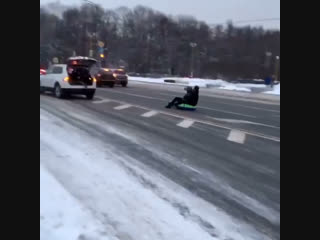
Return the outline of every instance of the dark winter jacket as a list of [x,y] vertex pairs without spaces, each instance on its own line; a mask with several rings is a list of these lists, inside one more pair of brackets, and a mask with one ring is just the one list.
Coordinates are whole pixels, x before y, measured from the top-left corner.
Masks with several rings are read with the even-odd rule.
[[196,88],[192,90],[192,96],[190,101],[190,105],[195,106],[198,104],[199,98],[199,88]]
[[183,100],[184,98],[185,103],[190,105],[195,106],[198,104],[199,98],[199,87],[196,86],[194,89],[190,88],[187,89],[187,93],[184,97]]
[[187,87],[189,88],[186,88],[187,93],[183,98],[184,103],[189,104],[192,102],[192,91],[193,91],[191,87]]

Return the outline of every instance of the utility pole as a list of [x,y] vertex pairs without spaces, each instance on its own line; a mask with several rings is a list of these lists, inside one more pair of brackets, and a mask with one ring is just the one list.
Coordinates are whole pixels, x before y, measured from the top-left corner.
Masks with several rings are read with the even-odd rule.
[[192,42],[190,43],[191,51],[191,64],[190,77],[193,78],[194,76],[194,54],[195,56],[194,51],[197,46],[198,46],[197,43]]
[[[96,20],[95,25],[95,30],[93,34],[93,36],[90,36],[89,51],[89,55],[90,57],[94,57],[94,50],[92,49],[94,46],[95,48],[98,41],[98,24]],[[87,0],[81,0],[84,2],[94,7],[96,11],[95,16],[98,17],[98,11],[99,5],[91,1]],[[94,40],[94,44],[92,44],[92,40]]]
[[275,81],[279,81],[279,77],[280,63],[280,57],[278,56],[276,56],[275,63]]

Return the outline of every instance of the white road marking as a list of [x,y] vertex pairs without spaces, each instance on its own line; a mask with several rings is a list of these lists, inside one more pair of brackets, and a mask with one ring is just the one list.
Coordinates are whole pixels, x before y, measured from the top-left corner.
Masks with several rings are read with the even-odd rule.
[[[247,102],[260,103],[266,105],[271,105],[280,106],[280,101],[270,101],[270,98],[262,99],[264,98],[257,99],[244,97],[241,95],[236,95],[232,96],[223,94],[218,94],[216,91],[212,91],[212,88],[207,89],[205,88],[201,88],[201,95],[206,97],[215,98],[234,100],[240,101],[243,102]],[[180,94],[183,93],[181,86],[174,86],[177,84],[156,84],[143,82],[131,81],[131,85],[135,85],[141,89],[142,84],[144,89],[146,88],[154,90],[165,90],[171,92]],[[233,92],[237,94],[241,93],[242,92]]]
[[226,105],[235,106],[236,106],[244,108],[259,110],[264,111],[276,113],[280,113],[280,111],[279,110],[275,110],[263,108],[257,107],[249,106],[238,104],[231,103],[227,103],[219,101],[215,101],[218,103]]
[[110,102],[110,100],[108,99],[104,99],[95,101],[91,102],[94,104],[101,104]]
[[[271,141],[280,142],[280,138],[275,136],[266,135],[258,132],[252,132],[247,130],[241,129],[235,129],[222,124],[216,123],[210,121],[202,120],[197,119],[189,118],[191,120],[198,123],[204,124],[210,126],[217,127],[223,129],[230,130],[237,130],[242,132],[248,135],[261,138],[264,139],[270,140]],[[159,111],[159,114],[163,114],[165,115],[174,117],[179,119],[183,118],[181,115],[175,114],[171,112],[165,111]],[[142,109],[147,111],[151,111],[153,109],[146,107],[140,105],[132,104],[130,106]],[[115,100],[110,99],[111,102],[115,102],[121,104],[127,104],[126,102]]]
[[121,105],[117,107],[113,108],[116,110],[122,110],[127,109],[131,107],[132,107],[132,105],[126,104],[125,105]]
[[[196,108],[201,109],[208,110],[212,111],[225,113],[235,115],[246,117],[254,118],[258,118],[256,116],[244,114],[233,112],[223,110],[219,109],[204,107],[199,106]],[[164,102],[168,102],[168,98],[167,100],[159,98],[153,97],[142,95],[129,93],[125,93],[120,91],[116,91],[112,90],[112,92],[113,92],[126,95],[131,96],[142,98],[155,100],[159,100]],[[104,89],[101,91],[109,91],[105,89]],[[172,98],[175,96],[171,96]]]
[[231,130],[229,136],[228,135],[228,140],[234,142],[241,144],[245,144],[244,143],[246,139],[246,134],[244,132],[237,130]]
[[244,124],[249,124],[254,125],[263,126],[271,128],[279,129],[281,128],[276,126],[265,124],[254,122],[242,120],[232,119],[230,119],[216,118],[208,116],[208,118],[218,121],[229,123]]
[[190,128],[195,122],[194,120],[186,119],[181,122],[176,125],[183,128]]
[[194,168],[188,165],[185,165],[185,167],[194,172],[198,174],[201,174],[201,172]]
[[[219,101],[215,100],[214,100],[215,102],[220,104],[233,106],[237,106],[250,109],[254,109],[264,111],[272,112],[276,113],[280,113],[280,111],[279,110],[275,110],[263,108],[250,106],[238,104],[222,102],[218,100]],[[168,95],[170,94],[157,93],[160,95],[168,97],[172,97],[172,94]],[[205,97],[210,97],[214,98],[217,96],[207,96]],[[202,102],[205,100],[201,100]]]
[[198,106],[197,108],[200,109],[210,110],[213,111],[225,113],[233,115],[236,115],[246,117],[253,118],[257,118],[256,116],[244,114],[233,112],[222,110],[213,108],[203,107]]
[[158,114],[160,112],[156,111],[152,111],[154,110],[147,112],[141,115],[143,117],[149,118],[154,116]]
[[[152,97],[144,95],[135,94],[122,92],[120,91],[112,90],[113,93],[117,93],[130,96],[138,97],[142,98],[155,100],[166,101],[166,100],[154,97]],[[101,89],[101,91],[110,92],[112,91],[110,91],[105,89]]]

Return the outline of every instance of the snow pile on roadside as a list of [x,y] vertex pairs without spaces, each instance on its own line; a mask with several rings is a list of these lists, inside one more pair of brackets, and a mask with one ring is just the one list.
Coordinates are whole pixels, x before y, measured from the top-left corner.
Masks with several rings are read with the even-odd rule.
[[172,85],[177,85],[192,86],[207,87],[207,80],[201,79],[180,78],[173,77],[169,78],[156,78],[136,77],[130,77],[129,75],[129,81],[133,81],[149,83],[165,84]]
[[234,84],[239,87],[250,88],[266,88],[268,87],[264,84],[257,84],[241,83],[236,83],[238,84]]
[[180,78],[176,77],[162,78],[157,78],[137,77],[133,77],[129,76],[129,80],[132,81],[142,82],[149,83],[155,83],[162,84],[177,85],[192,86],[207,87],[208,84],[211,83],[215,84],[214,81],[220,82],[224,82],[221,80],[212,80],[206,79],[192,78]]
[[236,91],[251,92],[250,86],[251,88],[253,84],[244,84],[235,84],[227,82],[223,80],[218,79],[214,80],[206,79],[185,79],[189,81],[189,85],[192,86],[198,85],[200,87],[213,87],[224,90]]
[[[63,239],[74,240],[125,240],[169,240],[192,240],[196,239],[207,240],[219,240],[219,238],[212,237],[198,225],[186,219],[170,204],[157,196],[151,191],[139,183],[134,176],[128,174],[125,169],[118,165],[119,161],[127,160],[111,152],[105,153],[94,146],[97,142],[91,141],[73,128],[57,120],[63,127],[55,126],[48,121],[43,120],[40,125],[40,161],[57,180],[50,179],[46,181],[47,173],[42,174],[42,183],[40,201],[40,214],[44,219],[40,224],[40,240],[59,240]],[[105,236],[93,229],[96,223],[104,224],[105,228],[114,229]],[[88,231],[87,238],[82,238],[78,236],[84,230]],[[84,214],[85,211],[93,213],[94,219]],[[51,119],[45,115],[41,119]],[[64,184],[59,186],[53,181]],[[118,238],[111,238],[112,234]]]
[[174,80],[178,83],[187,84],[185,85],[192,86],[207,87],[207,82],[210,80],[195,78],[169,78]]
[[226,83],[224,84],[220,87],[218,88],[223,90],[238,91],[247,92],[251,92],[251,89],[244,87],[240,87],[235,84]]
[[275,86],[274,87],[272,91],[263,92],[266,94],[279,95],[280,95],[280,84],[279,84]]
[[100,226],[100,231],[104,229],[103,227],[86,212],[82,208],[79,202],[71,196],[55,178],[40,164],[40,239],[47,240],[60,240],[64,239],[75,240],[87,239],[104,240],[110,240],[112,239],[99,233],[98,226]]
[[[196,86],[196,85],[203,88],[212,87],[219,88],[219,89],[236,91],[251,92],[251,87],[265,87],[265,85],[243,84],[234,84],[221,80],[199,79],[201,78],[178,78],[174,77],[170,78],[155,78],[133,77],[129,77],[130,82],[131,81],[135,81],[149,83],[168,84],[190,86]],[[169,80],[173,81],[175,82],[169,82],[171,81]]]
[[129,76],[129,81],[135,81],[139,82],[154,83],[165,84],[164,79],[160,78],[151,78],[137,77],[133,77]]

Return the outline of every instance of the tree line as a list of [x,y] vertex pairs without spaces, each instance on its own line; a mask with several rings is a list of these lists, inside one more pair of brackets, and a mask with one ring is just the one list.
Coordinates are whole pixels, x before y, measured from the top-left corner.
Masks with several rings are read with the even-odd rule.
[[224,25],[211,26],[190,16],[170,16],[143,6],[138,6],[133,9],[123,7],[113,10],[104,9],[99,6],[85,4],[77,8],[70,8],[64,11],[61,18],[52,14],[40,7],[40,65],[47,66],[55,56],[62,62],[72,55],[82,55],[87,56],[91,54],[98,58],[97,47],[97,41],[105,42],[105,62],[106,66],[114,67],[125,66],[129,72],[168,74],[180,76],[190,76],[192,71],[195,77],[222,78],[226,79],[243,78],[263,78],[267,75],[272,75],[274,70],[275,56],[280,56],[280,30],[266,30],[260,27],[236,27],[230,22]]

